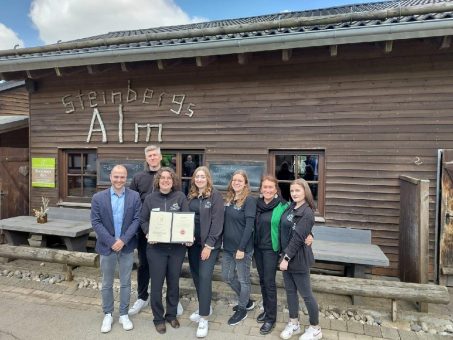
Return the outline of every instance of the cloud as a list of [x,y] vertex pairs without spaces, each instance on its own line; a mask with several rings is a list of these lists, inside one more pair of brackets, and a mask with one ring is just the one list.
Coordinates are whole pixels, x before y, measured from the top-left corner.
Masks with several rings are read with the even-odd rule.
[[0,23],[0,50],[12,49],[17,43],[20,47],[24,47],[24,43],[18,36],[15,32],[6,26],[4,24]]
[[32,0],[29,16],[38,30],[41,38],[46,44],[52,44],[60,40],[65,41],[93,36],[110,32],[126,30],[143,29],[161,26],[177,25],[198,22],[204,19],[189,16],[171,0],[108,0],[104,1],[90,0]]

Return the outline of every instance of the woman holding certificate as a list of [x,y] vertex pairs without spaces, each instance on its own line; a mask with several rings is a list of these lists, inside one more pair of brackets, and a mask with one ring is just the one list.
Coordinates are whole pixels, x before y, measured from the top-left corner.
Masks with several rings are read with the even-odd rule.
[[[166,332],[165,320],[174,328],[179,328],[180,324],[176,317],[179,294],[179,279],[186,250],[186,246],[190,246],[193,241],[193,213],[192,217],[192,227],[186,218],[191,216],[172,214],[176,212],[189,212],[187,199],[181,191],[175,190],[176,176],[171,168],[164,167],[157,171],[154,180],[154,192],[146,197],[141,213],[141,227],[148,240],[147,255],[151,280],[151,307],[154,317],[153,321],[158,333],[162,334]],[[162,301],[162,289],[165,278],[167,280],[166,309],[165,316]],[[184,239],[187,243],[182,242]]]
[[247,311],[252,310],[255,306],[254,300],[250,300],[251,283],[250,282],[250,269],[252,261],[253,251],[253,238],[254,224],[256,212],[256,200],[250,194],[250,187],[246,172],[242,170],[237,170],[233,175],[228,186],[225,205],[224,226],[222,266],[222,276],[225,282],[231,287],[238,297],[238,305],[233,308],[235,312],[232,317],[228,320],[228,325],[236,325],[247,317]]
[[224,205],[222,195],[213,187],[211,174],[208,168],[204,166],[200,166],[193,172],[190,189],[188,196],[190,211],[195,212],[195,240],[193,245],[188,248],[188,256],[190,268],[193,279],[197,292],[199,307],[190,317],[190,321],[198,322],[198,328],[196,334],[198,338],[206,337],[208,333],[208,318],[212,311],[210,306],[212,294],[212,277],[214,268],[220,249],[224,218]]

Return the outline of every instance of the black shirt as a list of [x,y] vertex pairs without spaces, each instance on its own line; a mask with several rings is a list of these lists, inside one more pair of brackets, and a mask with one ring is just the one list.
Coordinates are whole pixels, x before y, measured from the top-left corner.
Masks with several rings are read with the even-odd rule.
[[153,192],[154,190],[153,184],[154,182],[154,177],[157,172],[158,171],[154,171],[146,170],[136,174],[133,178],[130,185],[130,189],[137,191],[140,195],[140,196],[142,203],[145,201],[146,196]]
[[238,208],[235,204],[225,205],[224,231],[223,242],[223,247],[225,251],[235,252],[238,250],[248,252],[253,251],[253,239],[254,223],[256,212],[256,199],[249,195],[242,206]]
[[197,198],[190,200],[189,205],[189,207],[190,211],[195,213],[195,220],[194,218],[195,228],[194,232],[195,240],[195,244],[201,244],[201,237],[200,216],[200,209],[203,199],[201,198]]

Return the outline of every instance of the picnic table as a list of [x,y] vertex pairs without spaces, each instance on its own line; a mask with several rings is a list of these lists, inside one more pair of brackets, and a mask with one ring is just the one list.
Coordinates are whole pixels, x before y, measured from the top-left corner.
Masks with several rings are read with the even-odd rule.
[[79,251],[86,252],[86,246],[89,234],[92,230],[91,223],[88,221],[82,221],[54,218],[49,218],[47,223],[40,224],[36,222],[36,217],[32,216],[19,216],[0,220],[0,229],[2,229],[5,234],[8,244],[16,246],[26,244],[28,244],[28,239],[30,234],[52,235],[59,236],[62,238],[68,250],[73,251]]

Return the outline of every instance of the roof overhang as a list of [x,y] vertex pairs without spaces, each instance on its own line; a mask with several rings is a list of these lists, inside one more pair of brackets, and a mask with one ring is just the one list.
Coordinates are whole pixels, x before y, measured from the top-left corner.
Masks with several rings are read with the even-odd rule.
[[244,53],[301,48],[386,41],[438,37],[453,35],[453,18],[431,20],[374,25],[300,32],[282,33],[250,37],[244,37],[215,40],[158,45],[143,47],[121,47],[90,50],[68,51],[59,54],[15,56],[0,61],[0,73],[46,69],[58,67],[67,67],[102,64],[158,60]]
[[29,120],[29,116],[19,115],[9,115],[7,116],[0,116],[0,134],[3,133],[12,131],[28,127]]

